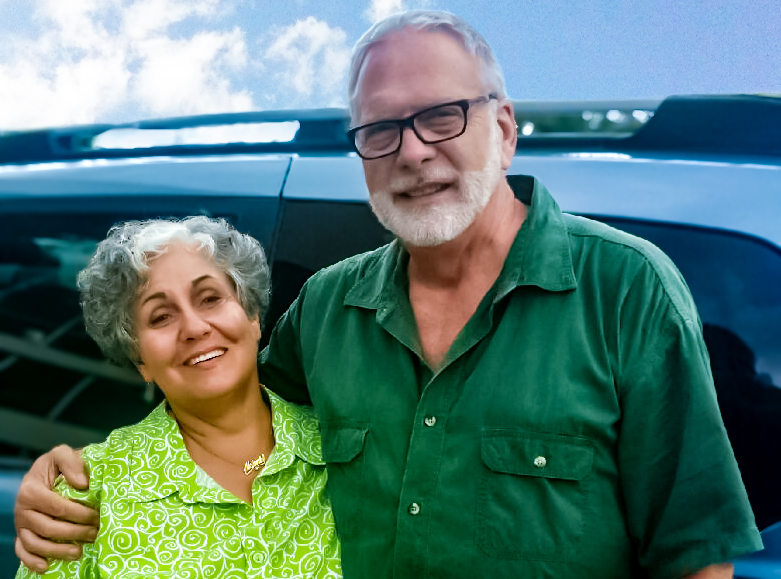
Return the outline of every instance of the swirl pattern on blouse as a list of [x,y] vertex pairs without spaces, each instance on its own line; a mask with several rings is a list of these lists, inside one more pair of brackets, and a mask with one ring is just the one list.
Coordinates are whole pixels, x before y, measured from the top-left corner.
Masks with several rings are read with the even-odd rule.
[[[318,424],[311,410],[291,404],[267,390],[271,403],[276,445],[265,466],[253,482],[251,505],[221,487],[189,457],[176,422],[167,412],[163,402],[140,423],[113,431],[104,443],[86,446],[82,455],[90,471],[90,489],[79,492],[60,479],[55,487],[62,495],[100,509],[100,529],[95,544],[85,546],[83,559],[73,562],[53,561],[44,578],[110,578],[129,579],[156,577],[189,579],[300,578],[341,578],[340,549],[331,508],[325,490],[327,476],[322,456]],[[16,579],[33,579],[39,576],[20,566]]]

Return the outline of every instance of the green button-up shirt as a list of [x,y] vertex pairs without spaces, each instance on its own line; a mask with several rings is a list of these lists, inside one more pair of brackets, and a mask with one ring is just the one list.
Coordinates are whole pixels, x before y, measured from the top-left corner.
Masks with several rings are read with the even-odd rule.
[[329,490],[343,547],[343,568],[347,578],[458,578],[491,577],[624,579],[646,573],[653,578],[675,577],[762,547],[720,416],[695,305],[679,272],[665,255],[650,243],[590,220],[563,214],[543,186],[528,177],[511,180],[514,191],[530,208],[498,278],[448,352],[443,366],[435,373],[425,364],[408,295],[407,253],[398,242],[342,262],[314,275],[278,325],[262,358],[262,379],[286,397],[311,400],[322,424],[323,450],[329,471]]
[[[336,579],[341,577],[339,545],[334,527],[333,515],[325,493],[327,475],[322,459],[318,425],[310,410],[294,406],[269,392],[276,445],[266,465],[253,482],[251,505],[221,487],[191,460],[175,420],[167,414],[164,402],[139,424],[113,431],[104,443],[86,447],[82,455],[90,471],[89,491],[75,491],[61,480],[56,489],[64,495],[84,502],[100,510],[100,528],[95,544],[84,544],[84,556],[78,562],[53,561],[44,578],[82,578],[142,579],[166,577],[188,579],[301,578]],[[21,565],[16,579],[32,579],[40,577]]]

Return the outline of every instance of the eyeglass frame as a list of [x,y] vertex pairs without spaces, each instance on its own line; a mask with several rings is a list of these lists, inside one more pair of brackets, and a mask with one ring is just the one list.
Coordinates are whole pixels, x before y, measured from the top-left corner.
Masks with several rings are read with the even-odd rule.
[[[428,107],[402,119],[380,120],[353,128],[348,131],[347,135],[356,153],[364,160],[374,160],[386,157],[397,153],[401,148],[405,128],[410,128],[421,142],[427,145],[436,144],[457,138],[465,133],[468,123],[468,111],[474,105],[487,103],[491,100],[498,100],[498,93],[491,93],[470,99],[461,99]],[[463,126],[460,131],[453,135],[442,139],[428,140],[422,137],[418,132],[415,126],[415,120],[418,116],[439,108],[456,105],[463,109],[464,121]],[[355,137],[358,131],[373,126],[387,123],[396,125],[399,130],[398,144],[394,150],[375,157],[365,157],[358,149]]]

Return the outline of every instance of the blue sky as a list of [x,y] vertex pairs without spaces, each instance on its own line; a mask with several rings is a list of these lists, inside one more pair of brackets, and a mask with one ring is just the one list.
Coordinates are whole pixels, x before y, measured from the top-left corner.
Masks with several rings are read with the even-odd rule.
[[781,93],[781,11],[776,0],[710,0],[699,2],[660,0],[518,0],[495,3],[472,0],[284,0],[0,0],[0,130],[99,122],[126,122],[148,118],[232,111],[343,106],[345,77],[352,45],[374,20],[401,9],[425,7],[451,11],[467,19],[487,37],[504,69],[510,96],[521,100],[558,100],[655,98],[684,93]]

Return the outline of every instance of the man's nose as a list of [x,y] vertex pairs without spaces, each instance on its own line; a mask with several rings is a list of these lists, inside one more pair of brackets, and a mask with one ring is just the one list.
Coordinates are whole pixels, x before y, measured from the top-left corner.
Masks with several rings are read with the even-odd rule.
[[435,146],[426,144],[422,141],[411,127],[405,127],[402,132],[400,149],[398,150],[399,160],[405,163],[412,164],[418,164],[433,157],[436,153]]

